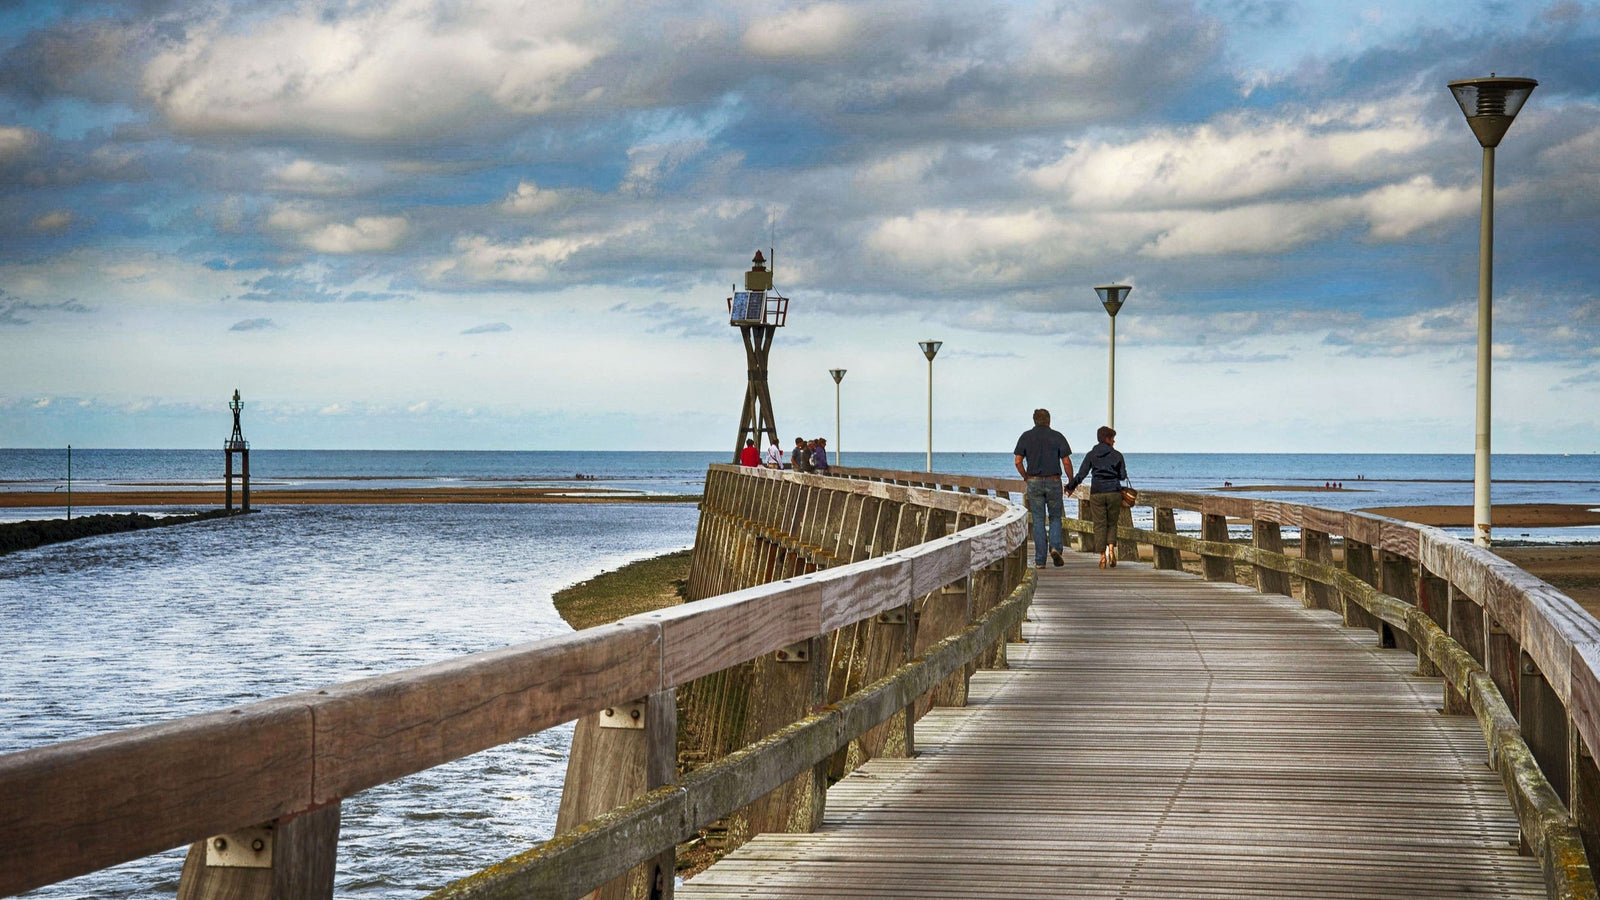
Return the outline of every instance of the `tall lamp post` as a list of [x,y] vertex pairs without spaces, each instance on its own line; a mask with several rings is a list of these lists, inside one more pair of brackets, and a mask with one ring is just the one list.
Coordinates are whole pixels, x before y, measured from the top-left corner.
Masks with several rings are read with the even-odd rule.
[[1494,160],[1496,148],[1538,82],[1528,78],[1499,78],[1492,75],[1488,77],[1449,82],[1448,86],[1466,116],[1468,123],[1483,149],[1480,233],[1476,410],[1474,462],[1474,543],[1487,548],[1491,543],[1490,463],[1492,315],[1493,215]]
[[926,472],[932,473],[933,421],[933,360],[942,345],[941,341],[926,340],[919,342],[919,346],[928,360],[928,432],[926,466]]
[[842,464],[842,447],[840,409],[840,384],[846,373],[846,369],[830,369],[829,373],[832,377],[836,386],[836,438],[833,459],[836,464]]
[[1118,284],[1098,286],[1094,288],[1110,317],[1110,333],[1108,373],[1108,401],[1107,426],[1114,429],[1115,384],[1115,325],[1116,317],[1131,290],[1131,286]]

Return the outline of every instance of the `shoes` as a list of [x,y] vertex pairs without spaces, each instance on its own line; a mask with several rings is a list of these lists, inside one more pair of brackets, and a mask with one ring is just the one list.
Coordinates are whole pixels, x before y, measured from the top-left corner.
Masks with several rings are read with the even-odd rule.
[[1099,568],[1107,568],[1107,556],[1106,552],[1102,552],[1100,556],[1099,563]]
[[1034,568],[1041,569],[1045,567],[1045,562],[1042,558],[1034,561]]
[[1054,549],[1049,552],[1054,565],[1057,567],[1062,567],[1064,563],[1062,552],[1060,549]]
[[1108,567],[1115,568],[1117,564],[1116,550],[1115,545],[1106,547],[1106,556]]

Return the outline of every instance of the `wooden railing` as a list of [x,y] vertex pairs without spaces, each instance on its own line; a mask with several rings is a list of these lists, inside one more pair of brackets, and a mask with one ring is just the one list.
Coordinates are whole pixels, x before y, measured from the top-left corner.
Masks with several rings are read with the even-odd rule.
[[[819,781],[822,762],[927,693],[1015,629],[1033,592],[1019,556],[1026,537],[1026,513],[1000,500],[817,476],[715,467],[707,479],[740,487],[744,511],[779,498],[857,496],[855,530],[845,539],[850,502],[794,536],[775,529],[770,538],[802,549],[831,547],[838,565],[562,636],[212,713],[0,756],[0,894],[16,893],[190,843],[179,897],[330,897],[342,799],[368,788],[582,717],[613,718],[629,754],[612,758],[614,766],[639,770],[641,795],[542,846],[441,891],[441,896],[580,896],[644,861],[670,896],[672,847],[696,830],[800,777]],[[739,663],[781,655],[790,659],[805,713],[761,741],[676,779],[675,686]],[[819,692],[822,636],[878,614],[911,609],[916,600],[987,575],[998,602],[969,616],[910,661],[829,707]],[[913,545],[869,539],[860,522],[868,498],[883,522],[886,508],[920,511],[924,530]],[[753,551],[752,541],[718,553]]]
[[[1251,566],[1258,591],[1290,595],[1297,578],[1305,606],[1339,612],[1345,625],[1372,629],[1381,645],[1415,651],[1420,674],[1443,676],[1442,712],[1475,716],[1484,734],[1489,763],[1498,771],[1519,819],[1525,850],[1540,858],[1551,897],[1596,898],[1589,857],[1600,852],[1600,774],[1592,750],[1600,744],[1600,623],[1564,593],[1490,552],[1433,528],[1368,514],[1228,495],[1148,491],[1140,494],[1138,506],[1151,508],[1154,529],[1134,529],[1127,509],[1117,530],[1120,555],[1134,560],[1139,543],[1151,546],[1155,568],[1180,569],[1184,552],[1197,557],[1206,580],[1234,581],[1236,563]],[[1023,490],[1020,480],[845,469],[841,472],[914,483],[940,483],[1000,492]],[[1199,537],[1177,534],[1176,511],[1199,513]],[[1300,529],[1299,556],[1284,554],[1282,528]],[[1067,521],[1067,530],[1087,535],[1094,526],[1081,518]],[[1250,526],[1249,543],[1230,538],[1230,524]],[[1074,496],[1087,498],[1086,486]]]

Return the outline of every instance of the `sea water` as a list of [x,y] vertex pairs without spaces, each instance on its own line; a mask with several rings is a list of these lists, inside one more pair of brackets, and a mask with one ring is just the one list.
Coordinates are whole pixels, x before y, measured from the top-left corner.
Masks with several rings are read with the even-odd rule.
[[[264,506],[254,515],[74,541],[0,557],[0,754],[321,687],[568,631],[549,600],[555,590],[629,561],[692,545],[698,512],[692,503]],[[416,897],[550,837],[571,733],[564,726],[363,792],[345,801],[335,889],[339,896]],[[699,493],[707,463],[727,461],[726,453],[257,451],[252,451],[253,489],[520,484],[601,488],[656,495]],[[1194,490],[1247,485],[1273,489],[1245,494],[1342,509],[1409,504],[1471,504],[1471,457],[1409,455],[1133,454],[1127,460],[1135,484],[1144,489]],[[221,482],[221,451],[74,450],[74,491],[214,487]],[[1496,503],[1581,502],[1600,507],[1600,456],[1496,456]],[[177,887],[181,849],[36,891],[38,897],[170,897]],[[0,491],[65,488],[65,450],[0,450]],[[940,453],[933,460],[938,471],[1005,477],[1015,475],[1007,453]],[[920,471],[926,462],[921,453],[846,453],[844,464]],[[1600,529],[1533,529],[1528,538],[1600,541]],[[8,510],[7,519],[55,517],[65,509]],[[1345,492],[1316,491],[1328,482],[1344,482]]]

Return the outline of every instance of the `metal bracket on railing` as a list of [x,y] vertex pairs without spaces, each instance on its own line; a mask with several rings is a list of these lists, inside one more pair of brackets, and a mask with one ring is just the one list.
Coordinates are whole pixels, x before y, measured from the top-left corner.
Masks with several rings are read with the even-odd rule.
[[636,730],[644,730],[646,700],[642,699],[606,708],[601,712],[600,727],[605,728]]
[[907,624],[907,619],[904,607],[881,612],[877,614],[876,620],[878,624],[889,625],[903,625]]
[[775,651],[777,662],[803,663],[809,661],[809,641],[803,641]]
[[206,865],[214,867],[255,868],[272,868],[274,827],[270,824],[243,829],[230,833],[211,837],[206,840]]

